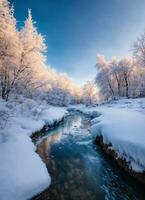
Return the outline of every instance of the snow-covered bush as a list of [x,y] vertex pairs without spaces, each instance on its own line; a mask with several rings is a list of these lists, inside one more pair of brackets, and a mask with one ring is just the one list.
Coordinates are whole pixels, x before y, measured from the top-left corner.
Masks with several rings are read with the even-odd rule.
[[11,116],[12,118],[11,112],[10,114],[9,110],[5,109],[0,109],[0,129],[4,129],[9,121],[10,119]]

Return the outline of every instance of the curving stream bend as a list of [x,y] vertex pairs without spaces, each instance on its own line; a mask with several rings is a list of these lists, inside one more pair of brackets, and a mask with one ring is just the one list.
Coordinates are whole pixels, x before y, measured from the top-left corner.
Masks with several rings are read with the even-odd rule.
[[90,127],[90,121],[89,117],[77,113],[73,113],[73,114],[67,117],[64,122],[56,128],[45,133],[45,135],[41,138],[36,138],[35,142],[37,146],[37,152],[46,164],[52,179],[52,182],[50,187],[40,194],[33,198],[35,200],[145,200],[145,189],[136,182],[130,177],[119,169],[118,168],[115,163],[106,156],[104,154],[99,147],[93,144],[93,139],[89,131]]

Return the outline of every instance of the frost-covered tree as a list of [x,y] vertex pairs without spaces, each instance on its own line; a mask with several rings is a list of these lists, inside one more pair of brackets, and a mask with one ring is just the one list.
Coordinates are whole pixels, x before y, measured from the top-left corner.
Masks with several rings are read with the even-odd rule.
[[47,99],[48,103],[52,104],[52,105],[67,106],[70,104],[71,96],[69,92],[70,91],[64,90],[61,88],[57,87],[53,87],[48,91],[47,95],[48,95]]
[[100,54],[97,58],[98,63],[97,61],[98,72],[95,79],[96,83],[100,88],[100,90],[105,99],[115,99],[121,97],[130,97],[131,94],[134,94],[129,90],[133,89],[133,80],[135,84],[133,73],[134,71],[135,73],[134,66],[134,62],[132,58],[132,57],[127,56],[120,60],[115,59],[117,58],[113,58],[109,61],[106,61],[105,57],[101,55]]
[[19,61],[20,57],[19,44],[20,46],[19,39],[19,34],[17,30],[16,29],[16,20],[14,17],[14,11],[7,0],[0,0],[0,94],[3,99],[8,100],[9,95],[14,85],[18,79],[20,74],[19,67]]
[[21,50],[21,59],[20,64],[25,71],[23,78],[23,85],[24,83],[25,87],[33,90],[33,89],[37,89],[43,86],[46,82],[43,78],[44,75],[46,70],[45,61],[46,59],[45,54],[46,48],[45,41],[43,36],[37,32],[37,28],[35,27],[35,23],[32,18],[31,10],[28,10],[28,17],[25,22],[24,26],[20,32]]
[[67,105],[71,103],[80,103],[82,100],[82,92],[81,88],[76,85],[70,77],[65,74],[61,74],[50,68],[45,65],[46,58],[45,55],[46,47],[44,37],[38,33],[35,22],[33,21],[31,12],[32,11],[28,10],[28,16],[24,24],[24,26],[19,32],[16,28],[16,20],[14,17],[14,9],[10,5],[7,0],[0,0],[0,95],[2,99],[8,100],[10,92],[13,96],[20,95],[24,95],[28,97],[32,97],[36,99],[43,99],[52,104],[57,105]]
[[141,96],[145,96],[145,32],[144,30],[143,34],[140,35],[134,43],[132,49],[133,51],[133,55],[136,61],[136,74],[138,74],[137,79],[138,85],[137,83],[138,87],[138,92],[140,95]]
[[118,66],[118,62],[116,58],[117,57],[113,57],[108,63],[108,69],[110,72],[110,76],[113,81],[113,86],[114,90],[113,88],[114,94],[113,92],[114,96],[117,96],[115,97],[119,96],[118,97],[121,96],[121,91],[122,93],[121,89],[122,77],[120,71],[121,73],[121,69],[119,65]]
[[131,77],[133,70],[133,61],[132,57],[127,56],[125,57],[121,60],[119,61],[118,66],[120,70],[120,73],[122,77],[124,89],[124,93],[125,92],[123,96],[126,96],[128,98],[130,96],[129,92],[131,91],[129,91],[131,83]]
[[58,73],[53,70],[50,73],[50,80],[48,85],[47,86],[49,87],[47,91],[46,89],[45,97],[44,97],[47,101],[49,103],[55,105],[65,106],[69,104],[80,103],[81,101],[82,96],[82,92],[81,88],[76,85],[71,78],[66,75],[67,74],[62,74]]
[[145,67],[145,30],[144,33],[140,35],[134,43],[132,48],[134,57],[135,57],[136,61],[137,62],[139,66],[144,67]]
[[114,98],[115,96],[115,91],[113,86],[114,86],[113,80],[111,75],[112,73],[111,69],[110,71],[110,66],[111,66],[106,60],[104,55],[98,55],[97,58],[97,63],[96,65],[98,72],[95,79],[96,84],[99,86],[101,94],[103,95],[105,99]]
[[92,104],[93,104],[97,103],[98,97],[98,92],[96,87],[93,82],[89,81],[84,85],[83,92],[83,102],[88,106]]

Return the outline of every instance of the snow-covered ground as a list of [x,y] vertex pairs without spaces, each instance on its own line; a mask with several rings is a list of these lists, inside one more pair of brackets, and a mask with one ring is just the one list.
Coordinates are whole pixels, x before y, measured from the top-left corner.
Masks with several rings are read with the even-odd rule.
[[42,129],[45,124],[51,124],[62,119],[66,113],[66,108],[55,107],[49,106],[44,102],[40,104],[32,100],[24,99],[20,99],[16,102],[8,102],[0,101],[0,161],[1,159],[0,168],[0,200],[24,200],[30,198],[43,190],[49,186],[51,181],[50,177],[48,173],[45,165],[41,159],[36,152],[35,153],[36,148],[32,142],[30,137],[33,133]]
[[141,172],[145,171],[145,98],[140,98],[136,99],[124,99],[112,102],[96,107],[87,108],[81,105],[74,108],[88,114],[94,115],[94,119],[92,121],[92,126],[91,131],[94,136],[103,136],[103,142],[106,144],[112,144],[111,148],[116,151],[119,158],[125,158],[128,163],[130,168],[136,172]]
[[[0,158],[1,162],[0,167],[0,200],[24,200],[30,198],[43,190],[49,186],[51,181],[45,165],[39,156],[35,152],[36,148],[32,142],[30,137],[33,133],[42,129],[45,124],[53,125],[53,123],[62,119],[67,112],[65,108],[49,106],[44,102],[36,103],[35,101],[22,98],[16,101],[10,101],[8,102],[0,101]],[[74,108],[90,115],[93,117],[91,130],[95,137],[102,134],[104,143],[108,144],[112,144],[112,148],[117,152],[119,157],[124,158],[129,162],[132,169],[137,172],[141,172],[145,171],[145,98],[140,99],[124,99],[93,107],[86,107],[82,105],[72,106],[70,108]]]

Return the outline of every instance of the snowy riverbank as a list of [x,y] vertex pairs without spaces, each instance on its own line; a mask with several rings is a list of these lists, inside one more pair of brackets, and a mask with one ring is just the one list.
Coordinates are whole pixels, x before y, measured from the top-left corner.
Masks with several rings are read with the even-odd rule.
[[40,104],[32,100],[28,99],[22,99],[16,102],[10,102],[0,101],[0,124],[1,128],[0,132],[0,158],[1,162],[0,167],[0,200],[24,200],[30,198],[43,190],[49,186],[51,181],[50,177],[48,173],[45,165],[41,159],[35,151],[36,149],[34,145],[31,140],[30,136],[35,132],[41,130],[45,124],[49,125],[53,125],[56,121],[60,121],[64,116],[67,112],[65,108],[55,107],[49,106],[44,102]]
[[123,160],[125,159],[128,165],[129,169],[137,173],[143,173],[145,170],[145,101],[144,97],[139,99],[123,99],[118,101],[114,101],[97,107],[87,108],[83,106],[79,106],[76,108],[84,113],[90,114],[94,113],[94,119],[90,122],[92,122],[92,129],[91,127],[92,134],[96,137],[98,136],[103,138],[103,143],[107,145],[110,150],[114,150],[117,155],[116,159],[120,158]]
[[[3,101],[0,102],[0,124],[1,128],[0,133],[0,157],[1,161],[0,170],[0,200],[24,200],[30,198],[43,190],[49,186],[51,181],[45,165],[39,156],[35,152],[36,148],[32,142],[30,137],[33,133],[42,129],[46,125],[52,125],[57,122],[61,121],[64,116],[67,112],[65,108],[49,106],[44,102],[36,103],[35,101],[21,98],[21,100],[7,102]],[[108,145],[109,148],[117,153],[116,159],[120,158],[126,160],[130,169],[137,173],[141,173],[145,171],[145,117],[145,98],[140,99],[133,99],[116,101],[94,107],[86,107],[82,105],[74,106],[70,106],[69,109],[75,109],[92,116],[92,126],[91,130],[95,137],[103,137],[103,143]]]

